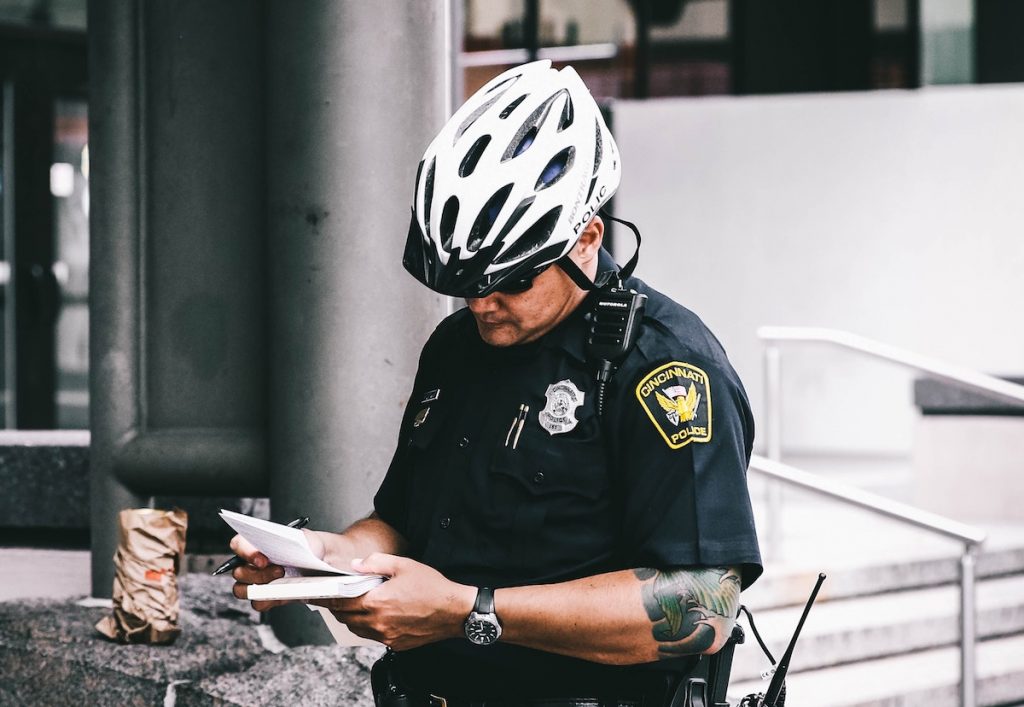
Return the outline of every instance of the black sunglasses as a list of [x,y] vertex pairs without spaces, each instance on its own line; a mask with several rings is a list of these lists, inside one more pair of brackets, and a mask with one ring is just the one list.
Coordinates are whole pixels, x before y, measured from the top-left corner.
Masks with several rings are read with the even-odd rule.
[[495,288],[492,292],[511,295],[525,292],[532,288],[535,278],[547,269],[552,264],[550,263],[538,269],[529,272],[516,279],[503,282],[499,287]]

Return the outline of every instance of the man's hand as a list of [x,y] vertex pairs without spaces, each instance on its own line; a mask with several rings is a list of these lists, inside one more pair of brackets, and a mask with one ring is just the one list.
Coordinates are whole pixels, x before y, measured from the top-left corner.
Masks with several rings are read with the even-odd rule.
[[[355,522],[342,533],[336,533],[303,529],[310,551],[317,557],[336,567],[345,567],[354,556],[368,556],[376,552],[402,553],[407,543],[399,533],[373,513],[370,517]],[[246,565],[235,569],[233,573],[236,583],[233,587],[234,597],[246,599],[246,587],[250,584],[263,584],[284,576],[284,569],[269,562],[268,558],[237,534],[231,541],[230,548],[245,561]],[[265,611],[273,607],[293,602],[289,600],[252,601],[253,608],[258,611]]]
[[310,602],[327,607],[358,636],[378,641],[396,650],[407,650],[436,641],[463,636],[463,624],[475,601],[476,588],[450,581],[434,569],[410,559],[393,555],[375,553],[362,560],[354,560],[351,565],[356,572],[385,575],[388,580],[361,597]]
[[[230,542],[230,549],[247,563],[234,569],[232,575],[236,581],[232,590],[235,597],[241,599],[246,599],[247,586],[253,584],[264,584],[284,576],[284,568],[279,565],[273,564],[251,544],[239,535],[235,535]],[[290,602],[281,600],[255,601],[251,602],[253,608],[261,612]]]

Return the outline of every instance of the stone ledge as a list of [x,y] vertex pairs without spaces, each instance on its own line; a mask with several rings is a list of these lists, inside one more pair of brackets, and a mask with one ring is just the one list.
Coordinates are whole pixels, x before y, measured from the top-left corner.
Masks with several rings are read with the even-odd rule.
[[262,646],[249,605],[229,597],[230,579],[188,575],[182,577],[182,635],[173,646],[124,646],[107,641],[95,631],[94,625],[109,609],[80,607],[72,601],[0,602],[0,705],[44,704],[53,705],[114,704],[121,705],[265,705],[299,703],[306,705],[347,705],[369,707],[369,667],[378,654],[373,649],[332,646],[305,646],[274,654]]
[[[9,431],[0,433],[0,532],[35,531],[42,533],[58,532],[73,537],[75,546],[86,546],[90,523],[88,432],[62,431],[41,432]],[[190,552],[223,552],[233,532],[218,516],[217,512],[221,507],[267,518],[269,506],[266,498],[158,496],[154,499],[156,508],[181,507],[189,513],[188,548]]]
[[0,445],[0,516],[3,527],[20,528],[89,528],[88,446],[59,446],[19,444],[15,445]]

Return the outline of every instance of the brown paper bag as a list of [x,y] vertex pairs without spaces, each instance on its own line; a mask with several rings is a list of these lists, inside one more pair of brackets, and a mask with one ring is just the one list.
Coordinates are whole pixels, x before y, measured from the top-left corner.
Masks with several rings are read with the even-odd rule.
[[185,548],[187,513],[181,510],[125,509],[119,513],[119,544],[114,556],[115,574],[113,586],[113,616],[104,617],[95,628],[107,637],[122,643],[171,644],[181,632],[178,626],[179,602],[177,575]]

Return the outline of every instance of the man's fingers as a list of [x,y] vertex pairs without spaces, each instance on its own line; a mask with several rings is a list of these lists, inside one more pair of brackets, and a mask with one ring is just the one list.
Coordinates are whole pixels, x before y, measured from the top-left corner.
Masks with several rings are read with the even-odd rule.
[[284,576],[284,568],[278,565],[271,565],[265,569],[261,569],[246,565],[234,568],[232,575],[236,581],[246,584],[264,584],[273,580],[278,579]]
[[[258,600],[250,602],[254,610],[261,612],[277,606],[283,605],[290,602],[283,600]],[[247,584],[237,583],[232,587],[232,592],[236,599],[247,600],[247,588],[251,585]]]
[[259,568],[263,568],[269,566],[269,560],[261,553],[254,546],[239,535],[235,535],[231,540],[229,544],[230,549],[237,555],[243,558],[246,562]]
[[[264,611],[275,606],[286,604],[289,601],[283,600],[265,600],[263,601],[252,601],[253,608],[259,611]],[[244,600],[248,599],[247,590],[251,584],[237,583],[232,586],[232,592],[235,598]]]

